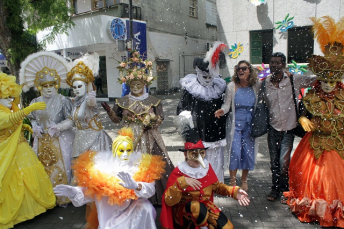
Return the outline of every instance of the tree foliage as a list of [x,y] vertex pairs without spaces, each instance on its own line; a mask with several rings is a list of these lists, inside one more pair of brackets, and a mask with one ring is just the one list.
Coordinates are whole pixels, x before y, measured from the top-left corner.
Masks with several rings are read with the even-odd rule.
[[[28,55],[42,49],[46,42],[51,42],[59,33],[66,33],[66,31],[74,25],[69,16],[69,13],[72,12],[72,8],[68,6],[68,0],[0,0],[0,49],[6,57],[8,65],[12,75],[18,76],[20,64]],[[41,43],[37,43],[35,35],[38,32],[48,27],[50,27],[51,31],[47,37]]]

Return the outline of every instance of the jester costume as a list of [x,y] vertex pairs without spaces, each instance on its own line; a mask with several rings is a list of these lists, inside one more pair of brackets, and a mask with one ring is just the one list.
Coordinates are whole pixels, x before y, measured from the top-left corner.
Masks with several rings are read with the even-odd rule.
[[[231,187],[219,182],[215,173],[210,164],[205,159],[204,161],[206,168],[193,168],[188,165],[186,161],[182,162],[174,169],[169,178],[164,195],[161,215],[160,220],[163,228],[173,229],[174,228],[188,228],[191,224],[195,224],[199,226],[208,226],[208,228],[221,228],[226,229],[233,228],[232,224],[216,205],[213,202],[213,195],[214,193],[236,199],[237,192],[240,187]],[[202,185],[201,190],[195,190],[185,182],[185,177],[191,177],[200,181]],[[192,209],[197,209],[194,211],[190,210]]]

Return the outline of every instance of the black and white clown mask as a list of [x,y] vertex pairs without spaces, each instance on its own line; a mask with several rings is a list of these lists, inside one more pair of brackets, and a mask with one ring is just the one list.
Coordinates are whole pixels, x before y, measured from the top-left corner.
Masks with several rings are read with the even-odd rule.
[[213,81],[214,77],[208,72],[200,70],[197,66],[196,68],[196,70],[197,76],[199,81],[202,86],[209,86],[213,85]]

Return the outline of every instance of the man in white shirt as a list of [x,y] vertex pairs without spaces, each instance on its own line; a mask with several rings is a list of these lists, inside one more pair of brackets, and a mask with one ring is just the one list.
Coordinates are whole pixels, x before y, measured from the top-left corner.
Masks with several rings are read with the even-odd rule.
[[[294,136],[290,131],[296,127],[298,122],[296,113],[291,81],[290,77],[283,71],[286,66],[286,57],[282,52],[277,52],[272,54],[270,61],[270,69],[272,74],[266,78],[266,96],[269,113],[269,117],[268,144],[271,162],[272,182],[272,189],[270,193],[266,198],[270,201],[275,201],[279,196],[281,192],[288,191],[288,170],[293,146]],[[314,84],[317,77],[298,74],[294,74],[294,90],[296,98],[299,97],[300,89],[310,87]],[[283,197],[280,201],[284,203]]]

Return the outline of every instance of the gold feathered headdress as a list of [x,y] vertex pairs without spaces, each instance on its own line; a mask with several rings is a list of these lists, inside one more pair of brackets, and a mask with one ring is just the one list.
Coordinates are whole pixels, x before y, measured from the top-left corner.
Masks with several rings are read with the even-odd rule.
[[72,66],[70,72],[68,72],[67,77],[67,84],[72,87],[74,81],[81,81],[85,82],[88,86],[88,93],[92,88],[92,82],[93,82],[95,78],[93,77],[98,75],[99,67],[99,55],[96,53],[90,54],[86,53],[81,57],[77,59],[72,62]]
[[312,55],[309,62],[309,67],[317,77],[319,80],[323,80],[340,81],[344,72],[344,58],[343,54],[344,34],[344,17],[340,19],[336,24],[335,21],[332,17],[328,16],[323,17],[319,18],[312,17],[311,19],[314,23],[313,27],[314,37],[319,44],[324,56]]

